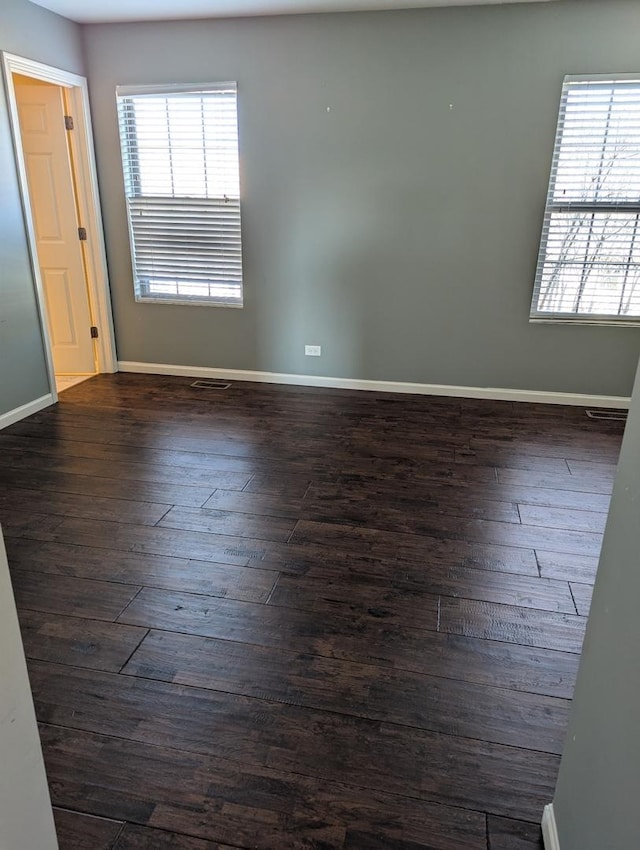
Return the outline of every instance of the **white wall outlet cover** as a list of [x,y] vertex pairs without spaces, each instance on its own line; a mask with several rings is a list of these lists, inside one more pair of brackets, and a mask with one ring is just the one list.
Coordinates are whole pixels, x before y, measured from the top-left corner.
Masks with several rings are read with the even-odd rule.
[[305,356],[321,356],[321,345],[305,345]]

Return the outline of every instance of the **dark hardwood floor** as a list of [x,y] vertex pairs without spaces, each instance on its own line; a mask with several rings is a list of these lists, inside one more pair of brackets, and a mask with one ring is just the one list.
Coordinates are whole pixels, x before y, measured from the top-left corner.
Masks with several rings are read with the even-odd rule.
[[541,810],[552,798],[623,427],[621,423],[589,420],[579,408],[242,384],[223,391],[196,390],[186,378],[119,375],[98,377],[64,392],[59,404],[0,432],[0,508],[62,850],[303,850],[539,850]]

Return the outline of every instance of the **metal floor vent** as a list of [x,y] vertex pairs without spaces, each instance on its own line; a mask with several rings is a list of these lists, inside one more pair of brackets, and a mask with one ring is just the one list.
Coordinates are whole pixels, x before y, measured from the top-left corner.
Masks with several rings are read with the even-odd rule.
[[194,388],[202,389],[223,390],[230,388],[231,384],[223,381],[215,380],[195,380],[190,386]]
[[589,418],[597,420],[620,421],[626,421],[628,414],[627,410],[615,409],[586,409],[586,414]]

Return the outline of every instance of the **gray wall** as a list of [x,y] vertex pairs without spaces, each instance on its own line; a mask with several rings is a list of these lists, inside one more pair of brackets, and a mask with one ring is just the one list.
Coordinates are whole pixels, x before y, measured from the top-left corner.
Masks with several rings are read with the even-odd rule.
[[569,729],[561,764],[554,805],[562,850],[630,850],[639,846],[640,824],[640,670],[638,650],[640,646],[640,617],[638,611],[640,588],[640,375],[639,370],[607,524],[592,605],[575,693]]
[[0,689],[0,752],[2,756],[2,768],[0,772],[0,850],[58,850],[51,803],[21,637],[1,528],[0,529]]
[[[212,21],[95,25],[84,28],[120,359],[419,382],[629,395],[640,348],[640,331],[636,328],[530,325],[528,314],[562,80],[566,73],[640,71],[640,5],[635,0],[575,1],[545,4]],[[229,80],[239,81],[246,293],[245,310],[134,304],[114,98],[116,84]],[[323,344],[322,359],[304,358],[304,343]]]
[[[10,411],[49,392],[41,334],[36,305],[34,285],[29,259],[4,87],[0,85],[0,414]],[[84,73],[79,27],[24,0],[2,0],[0,11],[0,49],[77,73]]]

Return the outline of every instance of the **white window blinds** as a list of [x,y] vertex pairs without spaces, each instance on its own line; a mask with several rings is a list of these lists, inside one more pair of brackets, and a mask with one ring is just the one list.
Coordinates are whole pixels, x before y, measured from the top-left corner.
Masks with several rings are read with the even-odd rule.
[[635,78],[565,78],[531,312],[532,319],[590,322],[638,322],[640,317],[640,75]]
[[224,83],[193,87],[118,87],[117,98],[126,195],[131,239],[136,300],[242,305],[242,264],[236,83]]

